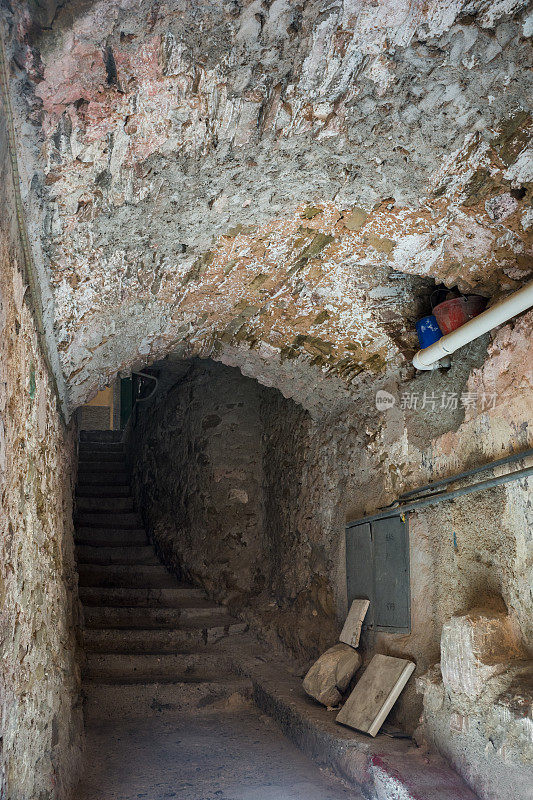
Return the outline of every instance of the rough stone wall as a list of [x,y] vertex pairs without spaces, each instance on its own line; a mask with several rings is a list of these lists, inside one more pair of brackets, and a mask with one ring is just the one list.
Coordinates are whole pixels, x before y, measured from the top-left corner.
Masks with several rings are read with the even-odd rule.
[[244,608],[262,589],[265,581],[262,525],[260,392],[262,388],[254,381],[244,379],[238,371],[215,363],[193,360],[187,370],[167,393],[162,392],[157,401],[145,411],[138,406],[137,424],[132,429],[130,451],[134,456],[134,469],[140,507],[156,543],[165,560],[186,577],[203,585],[212,596],[222,599],[232,607]]
[[342,541],[338,534],[343,524],[340,496],[344,465],[338,462],[333,430],[328,437],[329,426],[315,422],[303,409],[274,390],[267,390],[262,396],[264,529],[270,570],[269,590],[270,602],[259,609],[258,622],[274,631],[294,656],[305,661],[316,657],[335,641],[339,633],[335,593],[341,579],[336,573],[339,562],[338,551]]
[[274,644],[282,644],[303,662],[320,653],[338,633],[330,569],[330,557],[324,546],[324,530],[332,531],[330,499],[322,496],[332,460],[323,460],[313,445],[314,424],[309,414],[290,400],[231,369],[211,361],[192,360],[170,390],[162,390],[157,402],[145,409],[140,406],[129,439],[138,502],[162,556],[179,573],[203,585],[209,593],[246,618]]
[[28,288],[22,273],[23,262],[10,188],[13,184],[7,154],[5,124],[0,125],[0,591],[0,797],[11,800],[67,800],[78,775],[82,727],[76,640],[77,613],[77,577],[73,554],[72,499],[75,476],[75,431],[61,422],[35,330],[28,299]]
[[[73,408],[90,397],[120,370],[183,347],[184,355],[217,356],[230,343],[247,371],[261,373],[265,364],[283,373],[283,362],[314,367],[314,402],[325,412],[340,384],[358,386],[362,374],[375,375],[409,355],[419,276],[491,294],[511,290],[531,274],[531,119],[529,114],[531,13],[526,0],[443,0],[370,3],[356,0],[206,2],[122,0],[14,3],[13,25],[19,42],[13,63],[21,145],[33,172],[31,191],[43,211],[36,223],[54,291],[56,336]],[[285,390],[304,404],[312,392],[299,392],[287,370]]]

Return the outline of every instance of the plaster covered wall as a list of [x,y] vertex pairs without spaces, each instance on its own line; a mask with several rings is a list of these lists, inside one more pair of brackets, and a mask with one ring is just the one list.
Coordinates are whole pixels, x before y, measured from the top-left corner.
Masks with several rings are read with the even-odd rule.
[[[533,634],[531,626],[533,603],[532,478],[449,502],[410,516],[412,631],[409,636],[378,635],[370,645],[378,651],[415,659],[419,676],[423,676],[417,687],[424,697],[424,709],[417,735],[432,742],[457,767],[483,799],[498,800],[506,791],[519,798],[528,798],[532,763],[530,710]],[[391,409],[372,412],[361,439],[358,481],[350,516],[359,516],[394,500],[402,491],[532,447],[533,363],[531,356],[531,327],[533,315],[529,313],[499,331],[488,346],[483,340],[456,354],[451,372],[421,375],[409,383],[383,385],[397,401]],[[478,627],[481,639],[491,640],[483,617],[499,613],[509,626],[509,645],[481,648],[481,654],[462,639],[458,618],[479,607],[483,609]],[[396,718],[414,727],[422,699],[416,695],[416,679],[405,690],[395,710]],[[459,688],[466,674],[474,674],[483,691]],[[483,677],[488,662],[501,677],[491,686]],[[495,471],[495,475],[532,464],[531,458]],[[494,474],[489,472],[458,484],[463,486]]]
[[75,474],[75,431],[62,424],[37,338],[28,300],[28,288],[22,273],[23,263],[11,190],[13,184],[6,149],[6,135],[4,124],[0,125],[0,591],[0,797],[11,800],[66,800],[78,775],[82,725],[79,692],[80,675],[76,656],[77,604],[77,576],[73,552],[72,497]]

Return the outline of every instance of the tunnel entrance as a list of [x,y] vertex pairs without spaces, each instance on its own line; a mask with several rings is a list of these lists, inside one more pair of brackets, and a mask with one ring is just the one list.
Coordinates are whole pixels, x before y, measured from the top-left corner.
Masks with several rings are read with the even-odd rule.
[[[117,503],[130,513],[134,506],[166,565],[178,576],[199,586],[213,599],[271,632],[297,659],[316,657],[336,636],[336,614],[340,595],[346,591],[341,573],[343,525],[341,488],[330,480],[327,485],[313,439],[314,424],[308,412],[292,400],[229,367],[208,359],[166,360],[116,383],[114,390],[98,397],[115,397],[114,411],[97,411],[102,417],[115,422],[115,430],[90,433],[94,438],[93,448],[105,448],[104,437],[125,462],[119,477],[131,483],[131,499]],[[132,415],[125,421],[122,406],[117,409],[128,383],[133,384]],[[81,420],[91,418],[93,406],[81,408]],[[330,562],[333,541],[340,568]],[[81,456],[88,447],[82,437]],[[328,514],[328,530],[324,531],[324,516]],[[116,426],[121,417],[125,424],[122,430]]]
[[[89,757],[79,792],[87,800],[101,796],[102,788],[123,793],[149,789],[151,797],[179,796],[197,798],[200,790],[231,797],[340,798],[355,796],[343,784],[321,774],[252,703],[255,688],[250,665],[275,653],[292,675],[338,637],[334,593],[327,560],[312,540],[311,509],[314,502],[309,460],[312,447],[312,422],[308,413],[293,401],[230,368],[208,359],[158,363],[129,378],[121,378],[79,411],[80,436],[76,510],[76,546],[84,621],[84,710]],[[140,754],[148,770],[158,769],[165,778],[156,785],[131,760],[131,747]],[[252,774],[242,764],[248,759],[257,765]],[[323,533],[317,521],[314,536]]]
[[[254,686],[246,667],[264,650],[248,632],[248,622],[231,615],[226,607],[213,601],[199,586],[201,575],[194,575],[195,583],[182,577],[187,570],[180,562],[166,565],[159,547],[160,538],[148,537],[141,513],[136,509],[123,430],[80,431],[76,532],[81,601],[84,609],[84,712],[87,747],[86,764],[77,795],[82,800],[98,800],[105,797],[191,798],[205,797],[313,799],[346,800],[354,794],[339,781],[320,772],[252,702]],[[206,564],[218,558],[211,542],[198,554]],[[165,492],[180,475],[174,471],[162,488]],[[180,541],[178,530],[171,529],[175,551]],[[199,549],[206,546],[200,536],[195,545]]]

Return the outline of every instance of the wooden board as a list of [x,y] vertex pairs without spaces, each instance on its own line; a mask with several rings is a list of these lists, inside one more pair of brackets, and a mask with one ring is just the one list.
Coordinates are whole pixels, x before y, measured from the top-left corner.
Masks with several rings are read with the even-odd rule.
[[367,733],[375,737],[384,721],[417,665],[407,660],[383,655],[375,655],[336,718],[337,722]]

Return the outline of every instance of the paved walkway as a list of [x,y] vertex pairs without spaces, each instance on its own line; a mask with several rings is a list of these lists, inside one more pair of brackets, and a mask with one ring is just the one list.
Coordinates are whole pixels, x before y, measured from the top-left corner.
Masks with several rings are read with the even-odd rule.
[[86,769],[76,796],[79,800],[167,800],[172,797],[181,800],[349,800],[358,800],[358,793],[345,787],[340,781],[322,771],[287,740],[269,718],[252,708],[244,707],[239,711],[219,712],[182,718],[155,715],[143,720],[125,720],[91,725],[87,731]]

